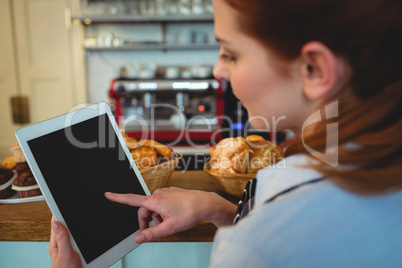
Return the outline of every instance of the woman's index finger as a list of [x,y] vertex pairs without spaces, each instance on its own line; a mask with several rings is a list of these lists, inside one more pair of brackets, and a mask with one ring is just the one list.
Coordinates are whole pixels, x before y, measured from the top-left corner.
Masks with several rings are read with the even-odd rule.
[[137,207],[143,207],[144,205],[144,201],[146,200],[147,196],[140,195],[134,194],[120,194],[107,192],[106,194],[105,192],[105,197],[111,201]]

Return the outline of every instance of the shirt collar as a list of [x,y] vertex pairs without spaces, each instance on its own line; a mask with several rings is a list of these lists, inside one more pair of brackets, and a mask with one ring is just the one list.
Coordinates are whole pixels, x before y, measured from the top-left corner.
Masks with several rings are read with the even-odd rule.
[[309,158],[304,155],[300,154],[292,156],[283,159],[275,165],[271,166],[259,171],[257,175],[257,187],[255,197],[255,204],[263,204],[267,200],[279,193],[295,186],[323,176],[312,168],[304,167],[308,164]]

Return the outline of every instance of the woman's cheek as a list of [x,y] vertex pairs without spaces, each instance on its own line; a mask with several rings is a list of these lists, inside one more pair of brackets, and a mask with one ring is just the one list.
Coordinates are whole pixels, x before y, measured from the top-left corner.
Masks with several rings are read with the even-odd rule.
[[247,79],[246,79],[241,76],[232,76],[231,83],[231,85],[233,92],[238,99],[245,105],[250,94],[251,86],[249,82],[247,82]]

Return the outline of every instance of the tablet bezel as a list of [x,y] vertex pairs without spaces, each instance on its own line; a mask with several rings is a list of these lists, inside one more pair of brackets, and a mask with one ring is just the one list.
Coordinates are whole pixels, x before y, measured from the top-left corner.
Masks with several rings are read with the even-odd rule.
[[[151,195],[134,161],[111,111],[106,101],[97,104],[86,107],[33,125],[22,128],[16,131],[16,137],[31,170],[53,215],[55,219],[68,228],[64,219],[54,199],[40,170],[29,146],[28,141],[82,122],[105,114],[107,115],[128,160],[146,195]],[[92,261],[88,265],[86,262],[69,230],[70,238],[73,249],[79,253],[83,267],[108,267],[112,265],[134,249],[139,245],[134,242],[134,237],[140,231],[138,230],[125,238],[116,245]]]

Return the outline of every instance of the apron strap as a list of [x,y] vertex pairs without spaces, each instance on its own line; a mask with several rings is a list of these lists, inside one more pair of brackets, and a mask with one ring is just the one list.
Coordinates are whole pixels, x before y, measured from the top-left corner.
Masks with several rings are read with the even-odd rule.
[[248,182],[243,192],[241,199],[238,204],[238,206],[235,217],[233,221],[233,225],[235,224],[241,219],[247,215],[249,211],[251,211],[254,205],[254,199],[256,187],[257,180],[254,178]]
[[[246,186],[243,192],[241,199],[238,204],[238,206],[235,217],[233,221],[233,226],[237,223],[249,213],[253,209],[256,186],[257,182],[256,178],[249,181]],[[296,185],[282,191],[276,194],[264,202],[266,204],[272,202],[280,196],[284,195],[297,189],[303,186],[323,181],[326,177],[319,177],[321,178],[316,178]]]

